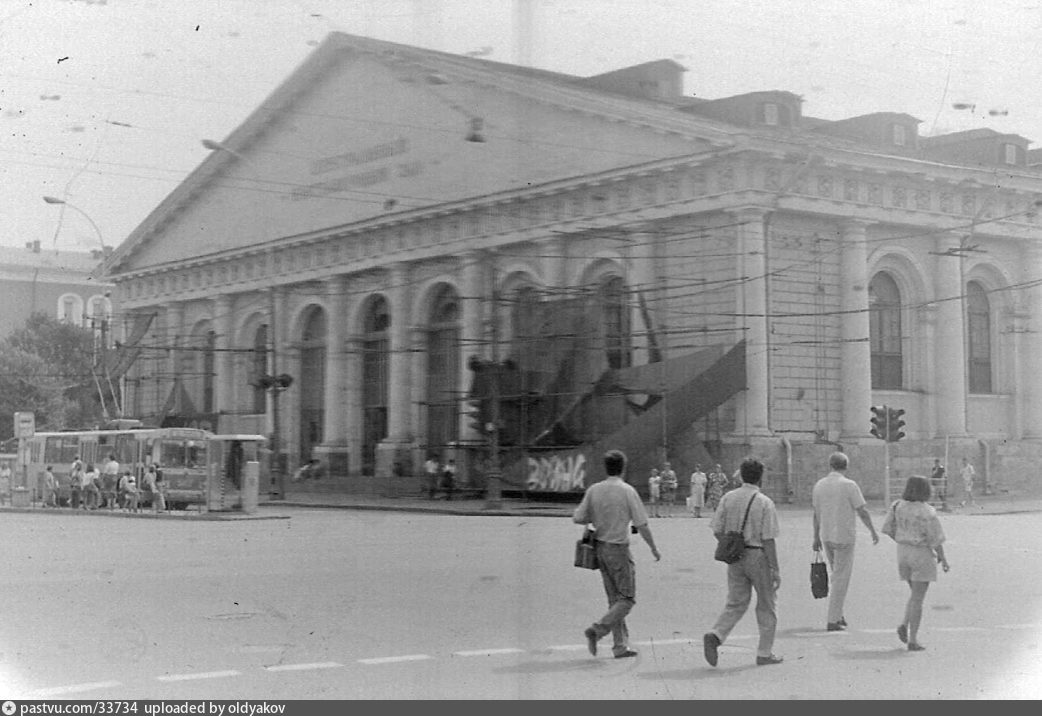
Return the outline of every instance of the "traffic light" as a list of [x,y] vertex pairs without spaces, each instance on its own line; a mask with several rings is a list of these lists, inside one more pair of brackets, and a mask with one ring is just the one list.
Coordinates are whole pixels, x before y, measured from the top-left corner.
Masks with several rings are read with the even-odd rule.
[[905,425],[905,421],[900,418],[906,413],[904,409],[887,408],[887,426],[886,439],[890,442],[896,442],[906,436],[902,429]]
[[870,434],[879,439],[887,440],[887,429],[888,411],[885,406],[872,406],[871,409],[872,415],[871,422],[871,426]]

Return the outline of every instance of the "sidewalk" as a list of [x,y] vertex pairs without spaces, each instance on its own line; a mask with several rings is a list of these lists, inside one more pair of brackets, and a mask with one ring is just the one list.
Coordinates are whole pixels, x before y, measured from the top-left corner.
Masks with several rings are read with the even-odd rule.
[[[421,496],[386,497],[364,494],[351,494],[326,490],[312,490],[288,485],[285,500],[275,499],[268,495],[260,495],[260,508],[297,507],[413,512],[458,515],[570,517],[578,503],[578,498],[573,502],[541,501],[536,498],[501,498],[499,507],[490,509],[482,497],[459,497],[449,501],[441,497],[432,501]],[[959,507],[957,502],[949,505],[949,514],[960,514],[974,516],[1019,513],[1042,512],[1042,497],[1004,495],[977,497],[977,509],[971,506]],[[792,512],[811,511],[809,504],[777,504],[779,511]],[[869,502],[869,509],[874,513],[883,513],[887,506],[877,500]],[[687,512],[679,503],[673,513],[678,517],[687,517]]]

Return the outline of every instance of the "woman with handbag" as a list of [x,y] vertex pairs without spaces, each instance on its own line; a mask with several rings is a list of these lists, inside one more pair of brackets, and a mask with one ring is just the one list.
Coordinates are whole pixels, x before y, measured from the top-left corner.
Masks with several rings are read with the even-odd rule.
[[929,503],[931,488],[929,479],[923,476],[914,475],[909,477],[901,499],[894,502],[889,509],[881,530],[897,542],[897,558],[899,578],[908,583],[911,591],[905,608],[904,619],[897,629],[898,638],[907,645],[908,651],[921,651],[926,648],[918,642],[918,632],[921,623],[923,604],[930,582],[937,580],[937,563],[941,564],[945,573],[950,569],[942,544],[946,539],[936,511]]

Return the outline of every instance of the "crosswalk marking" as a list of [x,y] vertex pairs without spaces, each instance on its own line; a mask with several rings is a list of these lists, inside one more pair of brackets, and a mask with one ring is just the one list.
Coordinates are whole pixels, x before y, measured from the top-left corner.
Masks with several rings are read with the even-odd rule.
[[415,654],[411,655],[395,656],[359,659],[358,663],[370,665],[403,662],[416,661],[433,659],[432,656],[424,654]]
[[70,694],[99,689],[117,687],[123,685],[118,681],[105,681],[103,682],[96,682],[76,684],[42,689],[34,692],[34,698],[44,698],[66,694]]
[[171,682],[220,678],[242,675],[240,671],[234,670],[222,670],[224,671],[202,672],[185,674],[165,675],[156,677],[158,681]]
[[518,648],[493,648],[487,649],[468,650],[452,652],[453,656],[488,656],[504,654],[511,654],[524,653],[525,650]]
[[314,663],[308,663],[286,664],[274,665],[263,667],[269,671],[297,671],[317,669],[325,669],[342,667],[343,664],[336,662],[318,662]]

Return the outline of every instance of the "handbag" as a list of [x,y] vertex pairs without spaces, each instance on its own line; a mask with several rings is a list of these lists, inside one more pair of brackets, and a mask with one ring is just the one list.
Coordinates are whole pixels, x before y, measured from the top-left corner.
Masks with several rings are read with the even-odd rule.
[[589,529],[585,529],[581,539],[576,542],[574,566],[581,568],[595,570],[599,569],[599,564],[596,553],[596,548],[594,540],[594,532]]
[[880,528],[880,531],[892,539],[895,539],[896,531],[896,511],[897,501],[891,504],[891,508],[888,514]]
[[827,597],[829,592],[829,580],[827,566],[822,556],[820,549],[815,552],[815,557],[811,564],[810,575],[812,596],[816,599]]
[[729,531],[719,536],[714,555],[715,560],[730,564],[738,562],[742,557],[745,551],[744,530],[752,504],[756,497],[755,492],[747,506],[740,530],[736,531]]

